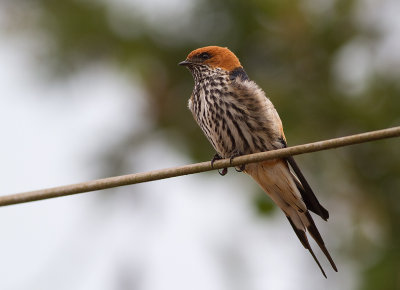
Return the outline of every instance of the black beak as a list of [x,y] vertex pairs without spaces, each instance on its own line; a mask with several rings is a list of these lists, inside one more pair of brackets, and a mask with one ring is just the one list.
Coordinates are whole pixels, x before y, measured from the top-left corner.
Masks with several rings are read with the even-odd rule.
[[183,61],[178,63],[178,65],[183,66],[187,66],[191,64],[191,62],[187,60],[185,60]]

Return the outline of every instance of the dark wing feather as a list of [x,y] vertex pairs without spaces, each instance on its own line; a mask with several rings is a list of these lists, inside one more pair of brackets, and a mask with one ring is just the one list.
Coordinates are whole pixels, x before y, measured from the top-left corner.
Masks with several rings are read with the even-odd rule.
[[[329,213],[319,202],[307,181],[301,171],[297,164],[292,156],[285,158],[285,159],[293,170],[298,179],[294,178],[297,187],[307,207],[307,209],[317,214],[326,221],[329,217]],[[316,242],[323,252],[329,261],[332,267],[336,272],[338,271],[336,266],[326,247],[322,238],[309,212],[308,211],[304,213],[309,223],[307,230]],[[322,272],[326,279],[326,275],[314,253],[308,241],[305,231],[297,228],[289,216],[287,216],[290,223],[297,236],[305,248],[309,250],[315,261],[318,265]],[[283,148],[287,146],[285,139],[282,136],[281,141]]]
[[287,216],[288,219],[294,231],[301,242],[303,244],[304,248],[308,249],[312,256],[315,261],[316,262],[325,278],[327,278],[327,277],[320,263],[316,257],[310,245],[307,237],[305,231],[301,230],[297,228],[296,227],[293,222],[289,216]]
[[313,238],[321,249],[329,261],[332,267],[336,272],[338,271],[336,266],[326,247],[322,238],[311,216],[309,212],[306,212],[305,214],[310,224],[307,228],[308,231]]
[[326,221],[329,217],[329,213],[319,202],[307,181],[301,171],[297,164],[292,156],[285,158],[289,164],[298,178],[301,184],[299,184],[297,180],[295,180],[297,188],[298,188],[305,203],[308,209],[313,212],[320,216],[320,217]]

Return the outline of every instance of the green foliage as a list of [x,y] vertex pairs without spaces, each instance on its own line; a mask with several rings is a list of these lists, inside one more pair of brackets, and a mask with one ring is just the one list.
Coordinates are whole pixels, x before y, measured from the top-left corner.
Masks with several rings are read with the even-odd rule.
[[276,209],[276,205],[262,192],[261,191],[256,195],[254,196],[253,201],[255,207],[257,211],[260,215],[269,215]]

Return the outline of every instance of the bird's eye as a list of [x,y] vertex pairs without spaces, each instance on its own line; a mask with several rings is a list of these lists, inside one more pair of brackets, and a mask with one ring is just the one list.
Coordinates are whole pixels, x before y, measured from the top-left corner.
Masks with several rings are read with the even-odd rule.
[[206,52],[202,53],[199,55],[199,58],[203,60],[207,60],[207,59],[211,58],[210,54]]

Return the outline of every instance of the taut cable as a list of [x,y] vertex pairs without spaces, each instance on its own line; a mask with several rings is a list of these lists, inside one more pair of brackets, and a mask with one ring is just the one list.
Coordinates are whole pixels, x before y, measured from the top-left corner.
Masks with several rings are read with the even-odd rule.
[[263,161],[278,158],[325,150],[345,146],[400,136],[400,126],[390,128],[337,138],[316,142],[270,151],[240,156],[232,160],[228,159],[217,160],[211,168],[211,161],[170,168],[106,178],[74,184],[27,192],[8,195],[0,196],[0,206],[4,206],[41,200],[87,192],[140,183],[163,179],[185,175],[198,173],[218,169]]

